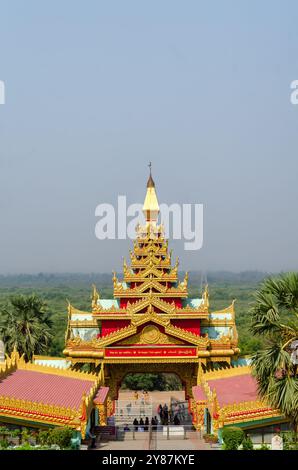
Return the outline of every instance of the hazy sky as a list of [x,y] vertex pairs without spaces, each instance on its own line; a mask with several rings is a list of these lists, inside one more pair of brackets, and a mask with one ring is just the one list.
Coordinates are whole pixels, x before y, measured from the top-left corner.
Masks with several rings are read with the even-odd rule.
[[6,85],[6,105],[0,105],[0,273],[90,271],[104,272],[122,269],[121,257],[128,254],[131,241],[98,241],[94,235],[96,206],[102,202],[115,203],[118,194],[127,194],[128,202],[143,202],[150,159],[160,202],[204,203],[204,247],[196,252],[184,252],[182,240],[170,244],[180,258],[182,269],[270,270],[298,269],[298,223],[297,210],[298,188],[298,107],[290,103],[290,83],[298,77],[298,1],[154,1],[71,1],[5,0],[0,6],[0,78]]

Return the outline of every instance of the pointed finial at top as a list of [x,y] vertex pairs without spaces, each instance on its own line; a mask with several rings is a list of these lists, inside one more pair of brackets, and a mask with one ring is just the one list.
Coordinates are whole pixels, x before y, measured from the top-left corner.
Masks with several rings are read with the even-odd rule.
[[149,178],[147,184],[147,188],[154,187],[155,187],[155,184],[151,174],[152,164],[150,160],[148,167],[149,167],[150,175],[149,173]]

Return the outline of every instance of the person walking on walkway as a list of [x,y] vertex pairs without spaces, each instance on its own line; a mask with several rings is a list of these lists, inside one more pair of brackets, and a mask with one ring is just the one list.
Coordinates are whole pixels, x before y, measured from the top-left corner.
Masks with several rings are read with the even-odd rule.
[[145,420],[144,431],[148,431],[149,425],[149,419],[147,416]]
[[162,424],[166,425],[168,424],[168,420],[169,416],[168,408],[167,404],[164,404],[164,406],[162,410],[163,412],[163,417]]
[[136,431],[138,431],[138,426],[139,424],[137,418],[135,418],[133,422],[135,432]]
[[157,407],[159,408],[157,410],[161,423],[163,420],[163,408],[161,404]]

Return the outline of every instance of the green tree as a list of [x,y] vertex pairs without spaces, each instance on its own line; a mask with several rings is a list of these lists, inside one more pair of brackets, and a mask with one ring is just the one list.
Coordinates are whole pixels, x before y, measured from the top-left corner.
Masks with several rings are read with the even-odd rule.
[[57,427],[57,428],[52,429],[49,434],[48,442],[53,445],[57,445],[62,449],[70,448],[71,443],[71,439],[73,435],[73,430],[69,428],[65,427],[61,427],[61,428]]
[[222,436],[224,444],[224,450],[237,450],[243,441],[245,437],[244,432],[241,428],[230,426],[232,427],[227,427],[223,429],[222,434]]
[[298,273],[289,273],[276,278],[270,278],[264,281],[255,296],[255,303],[252,309],[252,321],[251,330],[253,334],[265,337],[265,347],[253,355],[252,361],[253,371],[256,377],[260,396],[266,399],[270,406],[281,411],[286,417],[290,419],[296,428],[298,424],[298,378],[291,359],[291,351],[290,346],[293,341],[298,339]]
[[0,323],[0,334],[5,344],[7,353],[10,353],[15,346],[19,353],[24,355],[26,360],[30,360],[34,354],[40,354],[46,351],[51,341],[52,337],[51,329],[52,325],[47,307],[43,300],[38,297],[34,294],[27,296],[23,295],[19,295],[11,297],[9,303],[1,310]]

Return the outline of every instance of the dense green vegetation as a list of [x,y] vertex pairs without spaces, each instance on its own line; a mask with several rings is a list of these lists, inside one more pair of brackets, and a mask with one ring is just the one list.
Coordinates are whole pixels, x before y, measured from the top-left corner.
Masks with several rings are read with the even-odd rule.
[[[112,275],[104,274],[40,274],[36,275],[0,276],[0,312],[5,308],[11,296],[22,294],[27,295],[34,293],[42,299],[47,305],[52,323],[53,339],[45,354],[61,355],[64,345],[64,336],[67,319],[67,299],[77,308],[84,310],[90,310],[91,302],[91,286],[94,282],[99,289],[101,297],[112,298]],[[208,275],[211,309],[216,310],[227,307],[235,297],[236,301],[236,319],[242,354],[249,354],[259,350],[264,339],[253,336],[249,329],[251,321],[249,310],[254,299],[254,293],[266,274],[257,272],[232,273],[226,272],[209,273]],[[191,297],[200,296],[201,274],[193,271],[189,278],[190,285],[189,292]],[[0,313],[0,321],[4,315]]]
[[180,379],[174,374],[167,373],[153,374],[149,373],[145,374],[139,373],[127,375],[123,381],[122,386],[123,389],[136,390],[145,390],[149,391],[158,390],[163,391],[178,390],[182,390],[182,384]]
[[52,322],[50,318],[50,314],[44,301],[34,294],[26,296],[21,294],[11,296],[5,306],[1,309],[0,328],[0,336],[3,340],[9,352],[15,347],[20,354],[24,356],[26,360],[31,360],[34,354],[41,354],[46,351],[51,343],[53,336],[51,331],[52,327]]
[[229,427],[225,427],[222,432],[222,437],[224,444],[223,450],[238,450],[239,447],[242,443],[245,437],[244,431],[241,428],[237,427],[231,426]]
[[264,347],[253,355],[253,370],[257,378],[260,397],[266,398],[273,409],[278,409],[291,420],[296,430],[298,426],[298,396],[297,355],[296,348],[298,348],[298,273],[289,273],[282,276],[265,280],[257,292],[254,305],[252,309],[252,324],[251,329],[252,333],[264,339],[265,343]]
[[18,428],[13,429],[9,427],[0,426],[0,450],[50,450],[71,449],[71,441],[74,434],[73,430],[67,427],[58,427],[46,430],[39,430],[39,432],[25,428],[22,429]]

